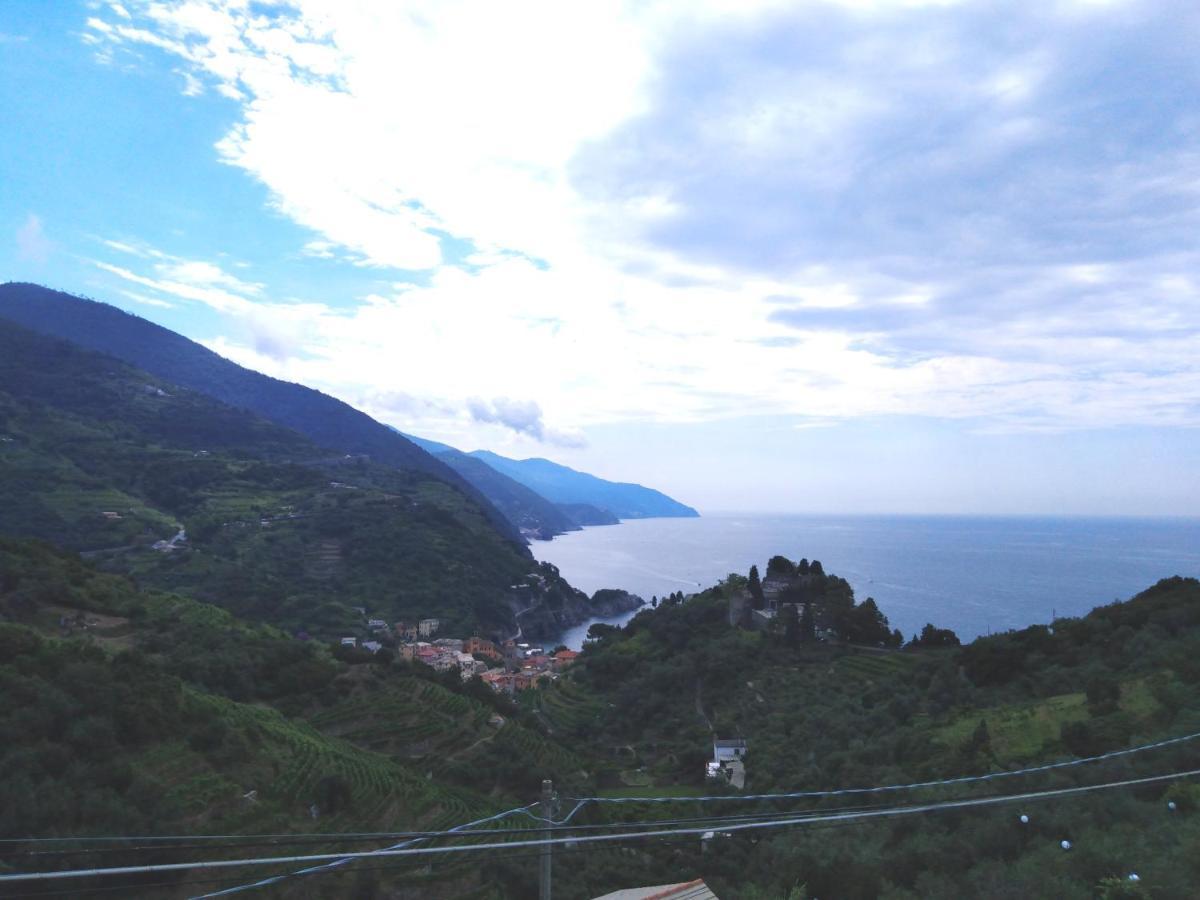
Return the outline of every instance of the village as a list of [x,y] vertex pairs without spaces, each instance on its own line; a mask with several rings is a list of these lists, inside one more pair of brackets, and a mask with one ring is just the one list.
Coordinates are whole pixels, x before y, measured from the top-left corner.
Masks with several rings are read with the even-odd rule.
[[426,618],[412,623],[400,622],[390,625],[382,619],[369,618],[366,623],[372,639],[360,640],[355,637],[342,637],[341,646],[376,653],[394,645],[399,658],[411,663],[421,663],[441,673],[457,668],[464,681],[477,676],[498,693],[512,694],[535,687],[544,681],[555,679],[577,659],[578,652],[562,647],[551,653],[541,646],[517,641],[514,637],[500,643],[476,636],[465,638],[435,637],[442,623],[436,618]]

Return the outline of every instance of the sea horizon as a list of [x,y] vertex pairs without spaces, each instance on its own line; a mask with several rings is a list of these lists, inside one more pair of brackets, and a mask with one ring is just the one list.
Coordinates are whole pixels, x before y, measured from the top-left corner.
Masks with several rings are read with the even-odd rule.
[[[822,560],[825,570],[849,581],[859,602],[870,596],[907,639],[927,622],[954,630],[964,642],[983,635],[1085,614],[1097,607],[1133,596],[1166,577],[1200,577],[1200,517],[1143,515],[899,513],[702,513],[698,518],[629,519],[617,525],[595,526],[535,543],[530,549],[539,560],[555,564],[570,583],[590,594],[601,588],[619,588],[649,599],[678,591],[689,594],[709,587],[730,573],[746,574],[752,564],[763,571],[771,555]],[[633,614],[590,621],[565,632],[561,641],[577,650],[593,621],[621,624]]]

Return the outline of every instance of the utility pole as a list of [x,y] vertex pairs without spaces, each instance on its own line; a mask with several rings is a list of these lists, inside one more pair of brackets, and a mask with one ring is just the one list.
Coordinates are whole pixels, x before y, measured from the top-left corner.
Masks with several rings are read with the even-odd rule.
[[[548,843],[542,846],[540,853],[539,900],[552,900],[551,878],[552,874],[552,845]],[[542,783],[541,803],[540,807],[542,816],[546,821],[546,827],[543,833],[547,840],[551,835],[551,823],[554,815],[553,788],[551,780],[545,779]]]

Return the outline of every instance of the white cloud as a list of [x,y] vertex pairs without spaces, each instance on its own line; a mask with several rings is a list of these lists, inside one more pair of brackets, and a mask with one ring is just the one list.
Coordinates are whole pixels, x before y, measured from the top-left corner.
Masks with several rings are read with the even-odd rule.
[[[389,5],[303,0],[269,18],[234,0],[188,0],[90,20],[90,36],[108,46],[158,48],[190,78],[238,102],[241,116],[215,148],[219,158],[267,186],[274,208],[314,234],[299,252],[332,267],[349,261],[363,269],[356,307],[278,302],[267,285],[122,241],[108,247],[139,259],[137,268],[96,262],[119,279],[218,310],[232,326],[213,346],[245,363],[334,392],[415,431],[425,421],[444,434],[496,427],[536,440],[572,442],[587,426],[618,421],[697,421],[751,414],[803,416],[818,423],[883,413],[994,420],[1001,428],[1200,423],[1194,235],[1200,201],[1200,162],[1189,141],[1200,115],[1192,85],[1159,80],[1154,12],[1030,8],[1000,29],[989,6],[935,2],[562,4],[428,3]],[[1136,86],[1142,73],[1155,102],[1104,111]],[[1122,74],[1094,57],[1098,34],[1113,42]]]
[[121,289],[117,292],[123,296],[141,305],[155,308],[166,309],[176,308],[174,304],[156,297],[150,297],[140,293]]
[[546,428],[541,408],[535,401],[520,401],[505,397],[497,397],[489,401],[475,397],[467,400],[467,410],[473,421],[485,424],[495,424],[521,435],[527,436],[539,441],[577,448],[586,445],[582,434],[559,432]]
[[40,264],[47,263],[54,249],[54,244],[45,234],[43,223],[40,217],[31,213],[17,230],[15,235],[17,255],[19,260]]

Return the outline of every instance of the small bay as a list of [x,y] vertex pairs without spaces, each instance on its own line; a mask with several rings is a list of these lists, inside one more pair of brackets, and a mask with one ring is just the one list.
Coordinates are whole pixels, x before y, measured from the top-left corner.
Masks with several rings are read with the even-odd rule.
[[[557,566],[569,582],[589,593],[605,587],[622,588],[648,599],[680,591],[686,594],[708,587],[731,572],[746,574],[753,563],[762,571],[771,555],[821,560],[826,571],[848,579],[859,601],[873,596],[890,621],[908,638],[927,622],[953,629],[965,641],[983,634],[1050,622],[1053,616],[1079,616],[1100,605],[1127,598],[1173,574],[1200,578],[1200,518],[877,516],[718,514],[695,519],[645,519],[589,528],[532,545],[534,556]],[[565,632],[561,641],[574,649],[581,645],[590,622]],[[598,621],[620,624],[633,614]]]

